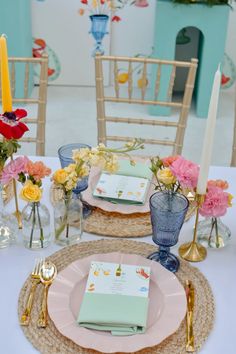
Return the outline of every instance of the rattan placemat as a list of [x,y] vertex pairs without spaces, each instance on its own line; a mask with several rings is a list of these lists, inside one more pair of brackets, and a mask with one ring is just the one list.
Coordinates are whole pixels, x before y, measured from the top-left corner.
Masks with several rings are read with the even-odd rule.
[[[91,210],[92,211],[91,215],[84,221],[84,231],[95,234],[100,235],[114,237],[125,237],[123,238],[142,237],[151,235],[152,231],[150,216],[150,213],[144,213],[122,214],[115,212],[108,212],[96,207]],[[63,194],[61,190],[53,186],[52,185],[51,192],[51,201],[53,205],[59,200],[63,198]],[[195,211],[195,206],[191,201],[186,217],[185,221],[189,220]]]
[[[180,261],[180,268],[176,275],[182,284],[187,278],[193,282],[196,292],[195,296],[194,319],[194,328],[196,351],[200,349],[209,335],[214,323],[214,300],[212,292],[208,282],[201,272],[196,268],[184,261]],[[104,240],[85,242],[64,248],[50,256],[49,259],[54,262],[58,269],[60,271],[79,258],[83,258],[96,253],[108,253],[116,251],[141,255],[145,257],[156,249],[155,247],[146,243],[128,240]],[[24,334],[33,345],[37,349],[43,354],[82,354],[95,353],[95,351],[82,348],[70,340],[60,334],[50,319],[47,329],[37,329],[37,320],[40,308],[42,292],[42,284],[36,290],[35,302],[33,307],[31,323],[28,327],[22,327]],[[143,354],[186,354],[185,348],[186,328],[185,320],[181,325],[177,331],[157,346],[150,348],[146,348],[136,353]],[[19,296],[18,307],[18,312],[19,318],[22,313],[29,290],[30,286],[30,276],[24,284]]]

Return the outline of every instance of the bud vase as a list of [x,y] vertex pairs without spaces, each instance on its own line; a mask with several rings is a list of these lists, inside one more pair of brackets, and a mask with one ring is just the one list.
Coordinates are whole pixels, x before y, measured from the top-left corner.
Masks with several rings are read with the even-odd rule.
[[82,235],[83,229],[83,206],[80,199],[72,198],[71,194],[70,196],[66,196],[61,200],[57,202],[54,208],[54,217],[55,239],[55,243],[56,243],[62,246],[66,246],[74,244],[80,240]]
[[213,217],[211,218],[206,218],[203,220],[199,222],[198,227],[197,235],[198,239],[198,242],[202,244],[203,246],[213,248],[220,248],[225,247],[229,240],[231,235],[231,232],[229,228],[222,222],[220,218]]
[[16,231],[14,227],[15,223],[14,224],[15,217],[12,216],[14,215],[8,214],[6,212],[3,203],[3,187],[1,183],[0,184],[0,249],[5,248],[9,246],[16,241]]
[[26,205],[22,211],[23,237],[23,241],[26,248],[33,249],[38,249],[47,247],[50,243],[50,214],[48,208],[43,204],[39,202],[31,202]]

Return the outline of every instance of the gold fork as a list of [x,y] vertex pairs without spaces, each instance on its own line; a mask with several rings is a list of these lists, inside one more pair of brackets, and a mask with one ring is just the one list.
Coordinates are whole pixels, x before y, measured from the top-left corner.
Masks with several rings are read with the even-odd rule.
[[37,286],[40,282],[40,270],[43,264],[43,259],[37,259],[36,258],[35,263],[32,273],[31,271],[31,287],[29,295],[27,300],[25,309],[21,317],[21,319],[20,324],[23,326],[28,326],[30,321],[31,313],[34,297],[35,291]]

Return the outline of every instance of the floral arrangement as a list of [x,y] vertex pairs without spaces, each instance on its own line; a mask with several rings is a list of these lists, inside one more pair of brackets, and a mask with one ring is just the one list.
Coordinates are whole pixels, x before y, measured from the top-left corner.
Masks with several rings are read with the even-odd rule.
[[156,186],[156,190],[167,190],[173,192],[175,192],[183,190],[194,191],[197,185],[198,176],[199,172],[199,166],[196,164],[177,155],[178,156],[171,156],[164,158],[157,157],[151,158],[151,169],[156,179],[157,184]]
[[84,6],[78,10],[80,15],[84,15],[85,11],[88,10],[91,16],[92,15],[106,15],[108,16],[111,12],[112,16],[111,21],[113,22],[117,22],[122,21],[120,17],[116,15],[116,12],[122,9],[127,5],[139,7],[145,7],[149,6],[149,4],[147,0],[81,0],[81,4]]
[[40,240],[43,248],[43,239],[44,241],[43,229],[40,218],[40,215],[38,211],[39,205],[42,195],[42,179],[51,174],[51,169],[44,165],[42,161],[33,162],[24,156],[25,157],[19,157],[14,160],[10,161],[3,169],[2,174],[0,180],[2,184],[7,184],[13,180],[16,180],[22,183],[23,186],[20,192],[20,198],[29,203],[32,203],[32,210],[31,214],[33,222],[32,225],[30,239],[30,248],[32,245],[33,236],[37,219],[40,229]]
[[17,140],[21,138],[28,129],[26,125],[19,120],[27,116],[27,112],[23,109],[18,109],[12,112],[6,112],[0,115],[0,134],[5,138],[0,144],[0,171],[2,170],[8,158],[18,151],[17,150],[20,146]]
[[225,191],[228,187],[228,183],[226,181],[220,180],[209,180],[207,186],[207,192],[204,201],[199,210],[199,213],[203,216],[216,218],[225,215],[227,211],[227,208],[232,206],[232,202],[233,196],[229,193]]
[[116,172],[119,166],[117,154],[121,155],[129,156],[131,164],[135,164],[128,154],[128,152],[144,148],[143,143],[141,139],[133,139],[135,140],[126,144],[122,148],[112,149],[108,148],[103,144],[99,144],[98,146],[91,149],[85,148],[74,150],[72,158],[75,162],[66,167],[58,170],[53,174],[52,179],[56,186],[62,189],[65,195],[70,195],[80,179],[88,176],[91,167],[96,166],[105,171],[112,173]]
[[[172,192],[184,192],[186,195],[189,191],[195,194],[198,180],[199,170],[199,166],[191,161],[185,159],[181,156],[171,156],[163,158],[156,157],[151,159],[151,169],[156,179],[156,190],[166,190]],[[209,180],[207,186],[207,190],[204,201],[199,210],[200,215],[207,217],[217,217],[225,215],[227,208],[232,206],[232,202],[233,196],[229,193],[225,191],[228,187],[228,183],[226,181],[218,180]]]
[[90,167],[95,166],[110,173],[113,173],[117,171],[119,166],[117,154],[130,157],[130,162],[133,166],[135,163],[128,154],[128,152],[144,148],[143,143],[141,139],[135,139],[135,140],[126,144],[122,147],[117,149],[109,149],[104,144],[100,144],[96,147],[89,149],[90,148],[85,148],[74,150],[72,155],[73,163],[66,167],[58,170],[52,175],[52,180],[57,187],[62,190],[62,194],[64,194],[65,214],[59,225],[55,225],[55,236],[57,240],[65,229],[66,231],[66,238],[68,238],[69,232],[68,209],[73,190],[76,186],[79,180],[89,175]]

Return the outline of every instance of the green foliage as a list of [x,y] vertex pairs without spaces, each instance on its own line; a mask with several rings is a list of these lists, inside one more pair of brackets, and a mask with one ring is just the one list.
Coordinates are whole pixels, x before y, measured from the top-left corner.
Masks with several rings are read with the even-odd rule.
[[17,152],[17,149],[20,148],[20,145],[17,140],[13,139],[8,140],[0,141],[0,170],[3,168],[6,161],[10,156]]

